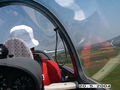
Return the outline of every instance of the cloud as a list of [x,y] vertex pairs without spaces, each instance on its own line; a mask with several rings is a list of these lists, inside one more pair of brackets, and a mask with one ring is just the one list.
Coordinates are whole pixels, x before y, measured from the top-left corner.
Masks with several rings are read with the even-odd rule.
[[77,20],[79,20],[80,21],[85,19],[86,18],[84,12],[81,10],[77,11],[75,11],[74,19]]
[[58,4],[63,7],[67,7],[71,5],[73,2],[74,4],[74,0],[55,0],[57,4],[58,2]]
[[28,8],[30,7],[22,6],[24,10],[27,14],[38,27],[39,25],[37,21],[37,19],[35,15],[34,9]]
[[71,9],[74,13],[74,19],[80,21],[84,20],[86,17],[83,10],[79,7],[81,6],[78,6],[74,1],[76,0],[55,0],[57,4],[58,3],[60,6],[65,7]]

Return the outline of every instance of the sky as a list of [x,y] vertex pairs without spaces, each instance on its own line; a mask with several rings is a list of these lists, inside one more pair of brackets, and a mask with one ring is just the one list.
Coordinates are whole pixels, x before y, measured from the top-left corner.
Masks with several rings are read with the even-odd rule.
[[[119,26],[120,20],[120,14],[119,10],[120,6],[120,1],[118,0],[117,1],[111,0],[36,0],[38,1],[45,5],[50,11],[55,14],[62,24],[63,24],[74,43],[76,45],[78,45],[87,40],[91,40],[91,42],[93,41],[93,43],[97,43],[97,40],[93,40],[91,39],[98,36],[105,40],[107,40],[111,39],[120,35],[120,24]],[[46,28],[41,26],[47,26],[52,28],[53,30],[54,26],[51,25],[53,24],[49,24],[45,23],[48,22],[47,19],[46,19],[36,12],[36,13],[28,8],[24,9],[24,7],[20,8],[20,7],[17,8],[13,7],[10,7],[6,8],[0,8],[0,28],[3,30],[9,30],[15,25],[21,24],[25,24],[29,25],[38,31],[39,30],[41,30],[40,36],[39,35],[39,34],[35,32],[37,37],[42,37],[41,39],[45,39],[45,35],[50,37],[54,37],[55,35],[55,33],[46,27]],[[2,31],[6,37],[8,36],[6,33],[6,31]],[[42,30],[42,29],[46,29],[47,30]],[[48,37],[47,40],[49,41]],[[42,41],[44,40],[39,40]],[[49,43],[44,43],[47,44]],[[41,22],[42,20],[42,24]]]
[[[61,19],[68,30],[69,34],[75,39],[76,39],[76,36],[79,37],[83,42],[83,37],[84,39],[91,34],[92,36],[96,35],[101,37],[105,39],[106,40],[108,40],[115,37],[120,35],[120,29],[119,31],[120,25],[119,26],[120,20],[120,14],[119,10],[120,6],[120,1],[108,0],[51,0],[54,1],[50,4],[56,4],[57,9],[55,8],[54,12],[60,17],[60,21]],[[54,8],[49,4],[51,1],[48,3],[46,2],[49,7],[50,5],[50,8]],[[63,14],[62,11],[63,13],[62,7],[65,11],[66,9],[66,13]],[[80,33],[82,33],[78,36],[77,35],[78,32]],[[58,10],[58,6],[60,6],[61,9],[59,9]],[[67,10],[68,11],[69,9],[69,14],[68,14]],[[89,34],[84,34],[84,33],[88,33]],[[65,17],[69,17],[69,18],[65,18]],[[77,26],[77,30],[75,30],[76,28]],[[83,28],[85,27],[87,27],[88,28]],[[70,17],[72,19],[69,19]],[[92,21],[95,20],[97,21]],[[78,25],[75,24],[77,23]],[[93,28],[90,27],[92,26]],[[74,31],[74,35],[73,33]],[[61,10],[61,13],[60,11]],[[98,18],[100,19],[97,19]],[[85,24],[86,23],[88,24]],[[83,24],[83,27],[82,26]],[[99,28],[100,27],[102,28]]]

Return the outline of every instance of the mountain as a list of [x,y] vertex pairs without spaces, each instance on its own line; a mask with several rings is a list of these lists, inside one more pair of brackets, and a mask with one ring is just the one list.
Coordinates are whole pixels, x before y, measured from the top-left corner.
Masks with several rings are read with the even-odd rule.
[[108,40],[111,44],[111,45],[116,47],[116,46],[120,47],[120,36],[116,36],[118,37],[115,37],[110,40]]

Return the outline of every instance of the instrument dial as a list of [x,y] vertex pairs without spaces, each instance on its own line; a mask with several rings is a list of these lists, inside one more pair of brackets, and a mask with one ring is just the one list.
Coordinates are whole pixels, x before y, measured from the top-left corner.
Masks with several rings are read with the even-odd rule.
[[5,78],[3,73],[0,72],[0,90],[6,90],[7,88],[7,82],[6,78]]
[[30,77],[25,76],[21,76],[19,77],[14,81],[12,86],[12,90],[35,90],[34,82],[33,81]]

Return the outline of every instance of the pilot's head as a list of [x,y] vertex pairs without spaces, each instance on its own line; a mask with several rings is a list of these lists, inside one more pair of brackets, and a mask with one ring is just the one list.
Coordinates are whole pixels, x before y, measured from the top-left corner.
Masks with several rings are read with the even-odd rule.
[[10,37],[13,38],[18,38],[23,40],[29,48],[33,48],[39,45],[38,39],[37,41],[34,37],[33,30],[31,27],[24,25],[19,25],[14,27],[10,30]]
[[1,44],[0,45],[0,59],[2,59],[7,58],[8,54],[8,50],[5,45]]

